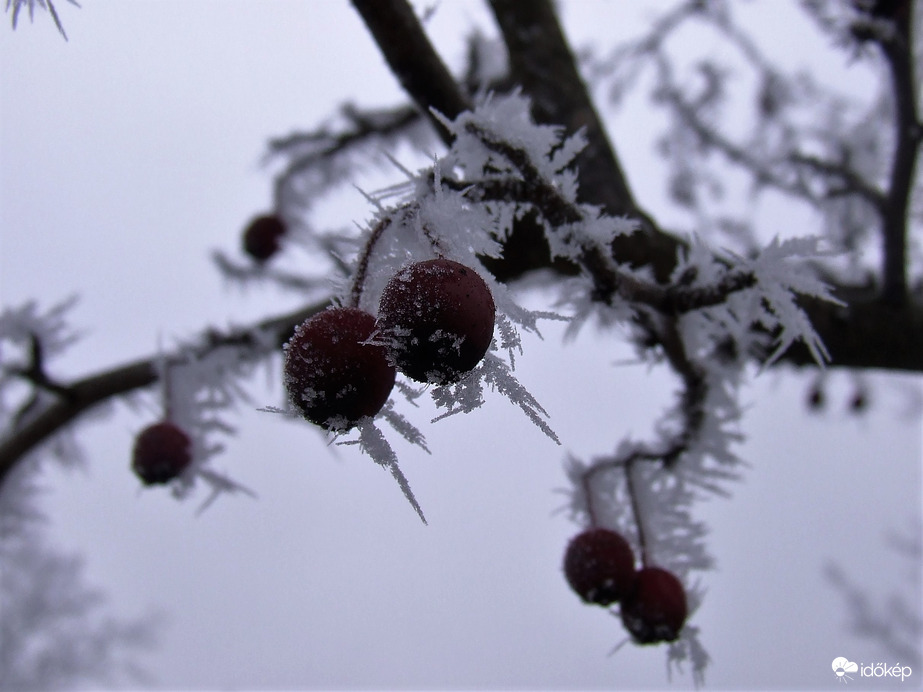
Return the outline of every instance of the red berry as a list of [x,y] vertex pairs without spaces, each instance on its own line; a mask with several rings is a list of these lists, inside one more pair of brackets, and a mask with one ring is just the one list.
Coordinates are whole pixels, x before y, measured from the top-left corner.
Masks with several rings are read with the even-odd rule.
[[344,431],[354,427],[361,418],[375,415],[387,401],[395,381],[395,369],[389,362],[384,347],[367,343],[375,330],[375,319],[371,314],[354,307],[333,307],[316,314],[298,327],[284,349],[284,381],[292,403],[300,409],[306,419],[329,430]]
[[807,401],[809,407],[814,410],[820,410],[824,408],[826,402],[826,398],[823,389],[815,385],[809,393]]
[[264,262],[277,253],[280,248],[279,240],[286,232],[286,226],[283,220],[275,215],[264,215],[254,218],[246,228],[243,235],[243,248],[245,252],[259,262]]
[[441,385],[457,382],[480,362],[490,345],[494,330],[495,305],[487,284],[473,269],[455,261],[440,258],[415,263],[405,267],[389,280],[382,294],[379,309],[379,326],[387,342],[389,355],[401,371],[412,379]]
[[649,644],[663,642],[671,642],[677,639],[687,617],[687,603],[684,589],[677,577],[670,572],[656,567],[648,567],[638,571],[634,589],[621,603],[621,617],[624,625],[638,644]]
[[603,528],[594,528],[585,531],[571,540],[565,553],[564,566],[565,575],[570,586],[585,602],[606,606],[623,599],[631,590],[635,579],[634,556],[630,546],[620,534]]
[[192,460],[190,437],[180,428],[167,420],[145,428],[136,438],[132,458],[132,469],[145,485],[165,484],[177,477],[188,467]]

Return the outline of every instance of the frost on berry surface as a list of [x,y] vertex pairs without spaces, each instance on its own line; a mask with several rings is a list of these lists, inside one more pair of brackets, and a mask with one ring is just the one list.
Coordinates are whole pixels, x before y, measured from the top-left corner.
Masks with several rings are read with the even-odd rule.
[[450,384],[460,379],[480,362],[490,345],[495,329],[495,305],[489,289],[478,273],[472,267],[444,258],[409,264],[391,278],[383,291],[379,307],[378,331],[389,357],[404,374],[417,381],[438,384]]
[[328,430],[348,431],[362,418],[376,415],[387,401],[394,384],[395,371],[383,347],[371,341],[377,330],[375,316],[358,308],[334,306],[320,312],[299,325],[283,348],[284,361],[283,370],[284,384],[292,404],[307,420]]

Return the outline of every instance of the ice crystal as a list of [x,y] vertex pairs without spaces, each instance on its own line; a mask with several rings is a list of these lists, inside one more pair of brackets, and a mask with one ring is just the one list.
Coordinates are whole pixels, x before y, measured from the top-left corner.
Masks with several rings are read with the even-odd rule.
[[[61,34],[66,40],[67,36],[54,5],[53,0],[6,0],[6,11],[11,13],[13,30],[17,25],[19,14],[23,7],[27,8],[31,22],[34,18],[34,14],[36,7],[42,10],[47,10],[51,15],[56,26]],[[74,0],[66,0],[71,4],[79,7],[79,4]]]
[[[78,336],[67,323],[67,314],[76,304],[78,298],[71,297],[42,313],[36,303],[31,301],[17,308],[7,307],[0,314],[0,342],[7,341],[13,345],[22,348],[28,346],[31,340],[36,339],[42,352],[40,356],[47,358],[59,355],[75,342]],[[0,350],[0,364],[9,365],[4,354]]]
[[764,366],[768,366],[784,353],[794,341],[799,340],[805,343],[817,364],[822,365],[829,359],[829,355],[807,316],[797,303],[796,296],[803,295],[841,304],[830,293],[826,285],[809,272],[805,272],[801,263],[807,258],[831,254],[820,249],[818,237],[798,238],[781,241],[777,237],[750,264],[760,290],[760,306],[757,311],[757,319],[769,329],[777,328],[776,348]]
[[338,444],[356,444],[378,464],[387,469],[397,482],[406,499],[417,513],[425,525],[427,523],[421,507],[414,495],[407,480],[399,466],[397,456],[384,435],[371,418],[367,417],[359,421],[356,427],[359,436],[357,440],[348,440],[342,441]]
[[573,202],[576,197],[575,177],[570,175],[559,178],[558,174],[573,162],[573,158],[587,145],[582,131],[565,138],[562,127],[536,124],[529,113],[531,105],[528,98],[517,91],[507,95],[488,95],[471,111],[464,112],[453,121],[442,118],[442,122],[455,138],[450,160],[472,177],[479,177],[485,171],[515,172],[515,165],[485,145],[479,133],[488,132],[497,140],[524,152],[532,166],[548,181],[556,181],[564,197]]

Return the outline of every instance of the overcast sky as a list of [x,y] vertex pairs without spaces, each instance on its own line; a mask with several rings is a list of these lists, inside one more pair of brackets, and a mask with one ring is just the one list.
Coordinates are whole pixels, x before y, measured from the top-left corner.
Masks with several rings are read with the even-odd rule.
[[[625,636],[620,624],[601,609],[583,606],[565,584],[559,564],[568,538],[580,529],[561,514],[564,455],[607,454],[626,434],[642,439],[671,398],[674,384],[664,373],[613,363],[631,355],[616,335],[588,331],[567,346],[552,323],[517,362],[517,375],[546,408],[563,445],[558,448],[501,397],[491,397],[477,412],[430,426],[428,408],[412,415],[427,435],[432,456],[399,446],[404,470],[431,524],[423,526],[388,475],[353,448],[329,449],[316,430],[255,409],[282,401],[275,371],[255,378],[252,405],[240,408],[238,433],[215,466],[258,493],[258,498],[226,497],[196,517],[201,494],[179,503],[163,491],[141,491],[128,466],[133,434],[159,416],[153,396],[81,429],[86,472],[48,471],[49,536],[60,548],[85,554],[89,578],[109,592],[113,611],[128,616],[156,607],[170,614],[161,647],[144,659],[163,688],[460,687],[659,688],[667,685],[664,650],[629,646],[607,655]],[[208,257],[215,247],[236,254],[242,224],[270,202],[270,176],[259,164],[266,138],[319,124],[346,98],[362,105],[391,105],[403,97],[347,1],[85,0],[82,9],[56,3],[70,40],[65,43],[45,14],[0,33],[0,297],[4,306],[35,299],[45,307],[79,293],[72,321],[85,337],[54,368],[65,380],[153,352],[208,325],[225,326],[293,308],[297,299],[271,289],[241,292],[224,284]],[[862,418],[847,413],[853,380],[833,372],[824,415],[809,414],[803,404],[810,378],[779,368],[744,387],[746,443],[739,454],[751,464],[731,498],[698,506],[712,530],[709,545],[719,567],[703,576],[707,600],[693,619],[713,660],[706,679],[712,688],[831,688],[831,660],[887,661],[886,651],[846,631],[850,608],[824,580],[823,566],[833,560],[877,599],[907,584],[907,565],[882,543],[883,532],[919,523],[921,482],[920,378],[870,376],[872,407]],[[649,3],[563,2],[565,25],[573,36],[600,44],[636,32],[650,15]],[[613,134],[635,189],[655,215],[662,200],[644,118],[620,118]],[[463,33],[475,22],[494,32],[480,2],[443,1],[428,27],[450,64],[460,66]],[[791,16],[760,9],[753,14],[771,40],[791,38]],[[342,223],[367,220],[371,212],[359,193],[346,190],[336,210]],[[787,60],[804,60],[798,45],[785,50]],[[830,73],[850,80],[842,62]]]

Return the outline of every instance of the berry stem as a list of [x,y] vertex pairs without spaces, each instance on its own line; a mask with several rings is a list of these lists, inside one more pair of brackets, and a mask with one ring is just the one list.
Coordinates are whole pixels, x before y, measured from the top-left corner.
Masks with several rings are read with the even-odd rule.
[[163,382],[162,393],[163,397],[164,421],[172,421],[173,416],[172,395],[171,379],[170,372],[172,365],[168,362],[164,361],[163,366]]
[[[370,261],[377,243],[383,234],[391,225],[394,219],[394,213],[379,221],[372,229],[358,257],[356,271],[350,289],[348,306],[358,308],[368,274]],[[440,246],[439,239],[426,224],[421,224],[421,231],[430,243],[435,254],[439,258],[444,258],[445,254]],[[413,205],[405,205],[400,211],[413,213]]]
[[600,472],[620,468],[624,471],[626,480],[626,487],[630,500],[632,514],[636,528],[642,563],[646,567],[649,562],[649,555],[648,544],[636,485],[633,477],[632,470],[636,462],[664,462],[665,454],[658,454],[641,450],[635,450],[624,457],[599,461],[585,471],[581,479],[586,499],[586,508],[589,519],[590,527],[597,527],[599,523],[594,507],[594,496],[592,490],[592,482],[595,475]]
[[624,467],[627,489],[631,502],[631,507],[635,522],[640,550],[642,566],[649,567],[647,540],[641,513],[637,490],[634,481],[632,471],[638,456],[634,455],[625,462]]
[[433,233],[429,225],[424,223],[422,226],[422,232],[429,242],[437,258],[441,259],[445,259],[445,254],[440,246],[439,239]]
[[359,308],[361,296],[368,273],[369,264],[375,245],[387,228],[391,225],[393,217],[389,216],[380,220],[373,228],[358,258],[356,271],[351,285],[349,297],[349,307]]
[[595,528],[598,524],[596,515],[593,506],[593,495],[591,487],[591,479],[595,471],[601,467],[597,466],[591,469],[582,476],[582,483],[586,500],[586,507],[589,520],[589,524],[590,528]]

